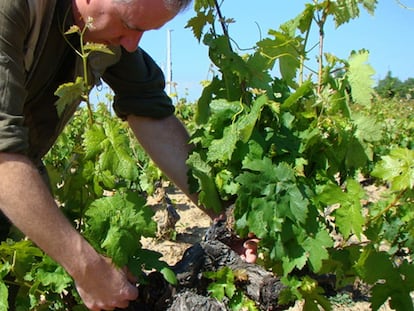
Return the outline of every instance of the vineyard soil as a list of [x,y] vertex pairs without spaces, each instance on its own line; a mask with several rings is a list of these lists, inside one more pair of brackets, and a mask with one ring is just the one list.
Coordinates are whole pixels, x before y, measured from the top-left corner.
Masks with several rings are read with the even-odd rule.
[[[166,261],[168,264],[173,265],[181,259],[185,250],[194,244],[202,240],[205,233],[211,223],[210,218],[201,211],[182,193],[173,187],[166,187],[162,188],[161,193],[158,193],[148,198],[148,204],[155,212],[155,218],[162,223],[165,216],[165,204],[163,204],[163,196],[165,192],[171,200],[180,216],[180,220],[177,223],[175,229],[171,234],[172,239],[160,238],[153,239],[149,238],[143,239],[142,243],[144,248],[155,250],[163,254],[162,260]],[[371,310],[369,302],[363,301],[351,301],[347,300],[343,303],[339,302],[334,304],[333,310],[342,311],[366,311]],[[291,311],[298,311],[302,310],[303,302],[299,301],[295,304],[296,305],[286,310]],[[371,197],[379,196],[375,189],[367,189]],[[388,305],[384,305],[378,310],[383,311],[393,310]]]

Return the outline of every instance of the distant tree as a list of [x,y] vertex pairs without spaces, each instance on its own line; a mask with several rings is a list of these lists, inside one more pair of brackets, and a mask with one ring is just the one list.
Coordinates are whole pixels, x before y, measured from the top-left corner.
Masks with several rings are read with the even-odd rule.
[[406,99],[414,99],[414,78],[407,78],[409,79],[405,80],[403,84],[404,88],[404,95]]
[[385,98],[394,98],[399,95],[399,91],[401,90],[402,84],[401,80],[395,77],[393,77],[391,71],[388,71],[386,77],[378,82],[378,86],[376,88],[377,93],[382,97]]
[[384,98],[408,99],[414,99],[414,78],[409,78],[402,82],[398,77],[393,77],[391,71],[388,71],[386,77],[378,82],[376,89],[378,95]]

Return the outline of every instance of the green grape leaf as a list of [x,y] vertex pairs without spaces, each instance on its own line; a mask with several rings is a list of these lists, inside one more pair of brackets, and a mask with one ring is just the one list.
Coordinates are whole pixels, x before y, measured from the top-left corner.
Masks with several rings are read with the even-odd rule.
[[357,270],[360,277],[369,284],[373,284],[379,280],[389,278],[393,272],[393,265],[390,259],[388,254],[384,252],[377,252],[370,249],[366,249],[361,255],[355,267]]
[[97,43],[87,42],[84,46],[84,51],[87,53],[94,52],[98,52],[110,55],[114,55],[114,52],[110,49],[106,46],[108,45]]
[[216,132],[219,132],[219,130],[234,121],[235,116],[241,112],[241,106],[239,102],[230,102],[226,100],[214,100],[209,104],[211,109],[212,114],[210,118],[208,128]]
[[238,188],[238,184],[234,182],[234,177],[232,173],[228,170],[224,169],[216,174],[215,181],[216,186],[219,192],[224,195],[227,194],[233,195],[237,193]]
[[285,33],[273,30],[269,30],[269,34],[275,38],[267,38],[260,41],[257,44],[261,53],[266,56],[272,61],[278,60],[280,72],[283,78],[289,86],[296,88],[297,86],[295,80],[298,68],[300,67],[300,58],[299,51],[301,51],[302,40],[298,37],[290,36]]
[[155,236],[156,230],[156,224],[152,219],[153,212],[148,208],[145,207],[145,199],[139,196],[135,192],[123,194],[116,193],[113,197],[105,197],[94,201],[85,213],[87,217],[86,226],[84,234],[93,245],[99,250],[103,250],[106,254],[110,256],[116,265],[121,266],[125,266],[139,249],[139,241],[142,236]]
[[374,79],[371,77],[375,74],[375,70],[367,63],[369,55],[368,51],[360,51],[360,52],[352,54],[349,59],[349,67],[347,75],[351,86],[351,93],[354,100],[357,103],[368,106],[371,102],[373,91]]
[[130,149],[127,135],[120,135],[119,124],[113,121],[111,122],[108,121],[103,125],[95,123],[84,133],[84,146],[86,154],[86,159],[93,159],[98,157],[99,171],[108,171],[115,175],[131,181],[138,179],[138,167]]
[[204,27],[208,24],[213,24],[214,22],[214,18],[213,11],[209,10],[207,13],[203,11],[203,12],[198,11],[195,17],[190,18],[187,22],[185,28],[190,28],[197,39],[199,41],[200,41],[202,36]]
[[199,154],[195,153],[189,156],[187,162],[191,169],[192,174],[198,179],[202,190],[199,194],[199,200],[205,207],[213,209],[213,211],[218,212],[222,211],[222,207],[218,192],[215,183],[214,178],[211,172],[211,168],[206,162],[202,160]]
[[[372,310],[379,310],[387,300],[389,298],[390,292],[389,287],[384,284],[375,284],[371,290],[372,294],[372,295],[370,299],[372,308]],[[400,309],[401,310],[410,310],[408,309]],[[399,309],[395,309],[395,310],[399,310]]]
[[104,128],[100,124],[94,123],[92,126],[88,127],[84,135],[85,158],[88,159],[92,159],[99,155],[102,149],[101,145],[103,141],[107,138],[105,134]]
[[[253,199],[252,202],[252,206],[253,204],[255,208],[253,211],[252,215],[254,215],[255,221],[251,221],[249,216],[249,221],[248,223],[249,227],[249,231],[254,232],[257,237],[262,238],[267,236],[268,234],[269,227],[268,226],[268,220],[270,220],[266,217],[265,210],[260,210],[260,206],[266,208],[266,202],[263,200],[257,199]],[[242,225],[240,221],[237,222],[238,227],[241,227]]]
[[350,179],[346,181],[347,187],[345,192],[339,186],[332,184],[326,185],[323,190],[318,195],[318,200],[328,205],[332,205],[337,203],[341,205],[332,212],[335,217],[335,222],[342,234],[347,238],[352,234],[356,234],[360,238],[363,231],[363,225],[365,224],[365,220],[362,214],[361,204],[360,200],[365,197],[365,193],[357,181]]
[[233,123],[231,126],[224,128],[223,137],[219,139],[216,139],[212,141],[207,153],[208,161],[212,162],[219,161],[226,161],[230,160],[233,153],[236,147],[236,144],[238,140],[238,136],[237,134],[236,127]]
[[46,256],[36,269],[33,278],[35,281],[52,290],[56,293],[62,293],[66,290],[73,285],[73,280],[63,268],[49,257]]
[[401,191],[407,189],[412,189],[414,185],[414,151],[404,148],[397,148],[391,150],[389,155],[381,157],[381,160],[375,167],[371,174],[376,177],[381,178],[391,183],[391,189],[395,191]]
[[314,236],[310,236],[305,239],[303,246],[307,253],[309,257],[309,262],[314,272],[318,272],[321,269],[323,260],[328,259],[329,255],[327,248],[333,247],[333,242],[331,237],[330,237],[328,232],[324,230],[320,230]]
[[[1,242],[0,247],[0,253],[4,258],[8,258],[11,263],[13,260],[13,271],[15,275],[19,277],[23,277],[33,264],[34,259],[43,257],[44,253],[29,240],[21,240],[17,242],[13,241],[9,239]],[[2,266],[1,274],[7,271],[2,269],[7,269],[7,266]]]
[[409,292],[412,292],[414,289],[414,265],[410,262],[404,261],[398,268],[401,275],[404,279],[404,285]]
[[81,32],[80,28],[78,28],[80,27],[76,25],[72,25],[64,34],[66,35],[75,34],[75,33],[80,34]]
[[224,299],[225,295],[225,285],[223,284],[212,283],[208,288],[209,293],[218,300],[221,301]]
[[104,126],[109,145],[105,152],[100,157],[100,162],[103,169],[109,168],[113,172],[122,177],[128,180],[134,180],[138,178],[138,170],[136,162],[129,147],[127,135],[119,135],[119,125],[115,122],[111,123],[107,122]]
[[343,202],[347,198],[343,199],[344,195],[343,191],[342,190],[339,186],[335,184],[330,183],[325,185],[324,184],[322,191],[321,190],[317,197],[319,199],[318,200],[327,205],[332,205],[334,204]]
[[99,172],[99,181],[102,182],[106,189],[113,189],[115,188],[116,180],[116,176],[113,175],[112,172],[108,171],[109,170],[105,170],[101,172]]
[[132,233],[128,230],[119,228],[115,226],[111,226],[107,232],[105,240],[102,241],[101,246],[106,252],[109,257],[113,259],[114,262],[117,266],[122,267],[128,263],[130,255],[130,251],[126,252],[125,250],[136,250],[136,246],[138,243],[136,234]]
[[331,311],[332,307],[330,302],[324,294],[324,290],[319,286],[315,280],[308,276],[302,278],[302,283],[300,287],[304,300],[303,311],[316,311],[322,309],[322,310]]
[[246,160],[242,163],[244,168],[255,172],[246,172],[239,175],[236,180],[240,185],[239,197],[237,201],[235,213],[240,216],[244,214],[243,209],[250,205],[254,212],[251,216],[251,220],[248,219],[252,226],[256,227],[255,213],[261,211],[266,214],[262,217],[268,225],[261,229],[257,228],[261,233],[266,228],[272,228],[273,231],[280,226],[280,221],[284,222],[284,218],[288,218],[295,222],[304,223],[307,217],[309,202],[304,196],[302,192],[297,188],[294,169],[287,164],[283,162],[276,166],[272,162],[269,158]]
[[0,281],[0,311],[7,311],[9,310],[8,297],[8,289],[6,285],[3,281]]
[[348,143],[346,147],[346,151],[345,160],[346,166],[349,168],[357,168],[362,167],[366,164],[368,159],[370,158],[369,149],[365,147],[363,143],[355,137],[352,137]]
[[292,37],[296,36],[295,35],[298,28],[301,32],[301,33],[305,33],[309,28],[310,27],[314,17],[315,11],[317,7],[318,6],[307,3],[305,5],[305,10],[294,18],[286,22],[280,26],[281,31],[282,30],[290,36]]
[[161,269],[160,272],[164,277],[166,281],[173,285],[177,285],[178,283],[178,281],[174,272],[174,271],[169,268],[165,267]]
[[281,106],[281,108],[286,109],[286,110],[290,109],[293,105],[298,103],[300,98],[301,98],[312,92],[314,86],[313,82],[308,80],[309,81],[306,81],[300,86],[296,89],[294,93],[293,93],[285,100]]
[[289,185],[291,186],[287,187],[289,202],[290,202],[289,206],[289,210],[290,218],[295,221],[297,221],[301,223],[305,223],[306,220],[308,215],[308,210],[309,202],[304,196],[296,185]]
[[[387,288],[390,293],[389,295],[390,299],[390,307],[395,310],[407,310],[413,311],[414,309],[413,301],[409,291],[403,286],[400,285],[405,283],[404,282],[400,282],[397,287],[393,287],[394,284],[390,284]],[[375,291],[374,294],[375,296],[379,296],[378,295]],[[403,281],[402,278],[401,281]],[[398,290],[393,290],[396,289]],[[383,294],[382,292],[381,295]]]
[[0,280],[1,280],[11,271],[13,267],[12,266],[9,262],[5,262],[1,264],[0,265]]
[[261,53],[255,53],[252,55],[250,55],[246,62],[247,66],[249,69],[249,79],[251,87],[256,89],[261,90],[267,91],[268,94],[272,94],[271,86],[272,78],[268,72],[268,69],[271,69],[273,66],[273,62],[271,61]]
[[58,87],[54,94],[59,97],[55,104],[57,110],[58,116],[61,116],[66,107],[72,105],[74,102],[82,100],[85,90],[85,83],[83,77],[77,77],[75,82],[71,82],[62,84]]
[[127,265],[131,273],[136,276],[140,276],[142,273],[142,269],[149,270],[154,270],[160,271],[165,268],[169,268],[168,264],[160,260],[162,254],[153,250],[145,249],[140,248],[129,261]]
[[343,24],[348,22],[352,19],[357,17],[359,15],[360,11],[359,9],[357,0],[339,0],[339,1],[332,3],[333,8],[331,8],[331,12],[334,14],[334,18],[336,26],[337,27],[338,27]]
[[365,223],[365,220],[362,213],[361,199],[365,197],[365,193],[358,183],[357,181],[349,179],[347,182],[346,202],[342,202],[341,206],[333,213],[336,219],[336,223],[338,226],[341,232],[347,238],[353,233],[360,238],[363,231],[363,227]]
[[[392,266],[392,262],[389,260],[390,265],[384,266],[379,266],[378,269],[385,268],[389,268],[379,279],[381,283],[377,282],[373,287],[371,301],[373,309],[377,307],[377,310],[389,298],[390,307],[395,310],[414,310],[413,300],[410,293],[412,289],[408,286],[410,281],[406,282],[411,276],[412,268],[409,274],[404,274],[400,267]],[[370,264],[376,265],[381,263],[376,260]]]
[[215,281],[208,286],[208,290],[212,295],[212,296],[221,301],[226,297],[231,298],[233,297],[236,291],[236,287],[234,283],[234,273],[229,267],[225,267],[215,272],[206,272],[202,275]]
[[209,120],[210,122],[209,118],[211,113],[211,107],[214,103],[213,98],[213,94],[219,90],[221,86],[221,81],[215,76],[208,85],[204,87],[201,95],[197,102],[197,108],[195,117],[195,121],[197,125],[206,124]]
[[256,99],[253,103],[251,109],[249,113],[240,117],[236,124],[238,137],[243,143],[247,143],[250,139],[255,125],[259,120],[261,111],[263,107],[268,101],[268,97],[263,95]]
[[346,23],[353,19],[357,18],[360,14],[359,4],[362,4],[364,8],[369,12],[367,13],[373,14],[377,4],[378,0],[339,0],[334,2],[329,1],[330,9],[330,13],[334,15],[334,19],[336,27]]
[[3,262],[5,263],[0,264],[0,311],[7,311],[9,310],[8,299],[8,289],[6,285],[3,280],[4,277],[13,269],[12,265],[8,262]]
[[353,122],[357,127],[355,135],[357,137],[362,141],[369,142],[376,142],[382,140],[382,126],[375,117],[361,114],[357,113],[353,113]]
[[413,310],[413,302],[410,293],[413,287],[413,277],[412,279],[413,268],[411,264],[407,266],[406,262],[399,266],[395,266],[393,261],[386,252],[377,252],[372,248],[364,250],[355,266],[359,276],[366,282],[374,285],[372,289],[372,296],[371,300],[373,309],[378,309],[390,297],[390,306],[396,310]]
[[369,14],[373,15],[375,11],[377,4],[378,4],[378,0],[359,0],[361,4],[361,1],[363,6],[366,9]]
[[[296,244],[295,246],[295,254],[293,255],[288,253],[286,254],[278,254],[278,258],[282,257],[282,261],[283,271],[285,275],[290,273],[291,272],[296,268],[300,270],[306,265],[308,258],[307,259],[307,254],[301,250],[298,249]],[[292,250],[294,248],[290,249],[290,245],[289,245],[285,248]]]

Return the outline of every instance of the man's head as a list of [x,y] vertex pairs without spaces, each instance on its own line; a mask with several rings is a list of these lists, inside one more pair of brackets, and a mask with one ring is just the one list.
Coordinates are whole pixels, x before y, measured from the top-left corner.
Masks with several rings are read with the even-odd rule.
[[[178,13],[184,10],[188,7],[191,2],[191,0],[165,0],[163,1],[166,8],[172,11],[174,11]],[[122,3],[131,4],[140,0],[113,0],[113,2],[118,3]]]
[[134,51],[137,47],[142,35],[146,31],[160,28],[188,6],[191,0],[72,0],[75,22],[79,27],[83,28],[88,19],[92,20],[91,26],[87,31],[85,37],[86,41],[111,45],[121,45],[128,51]]

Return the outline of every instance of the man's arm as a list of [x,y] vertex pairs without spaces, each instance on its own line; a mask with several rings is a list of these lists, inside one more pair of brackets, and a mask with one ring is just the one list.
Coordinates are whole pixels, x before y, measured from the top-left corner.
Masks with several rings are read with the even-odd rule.
[[177,187],[181,189],[197,206],[213,219],[220,216],[209,209],[207,209],[199,205],[198,198],[198,194],[190,192],[189,188],[186,161],[191,150],[191,146],[189,143],[189,135],[182,123],[173,115],[165,118],[158,119],[133,115],[129,115],[127,119],[130,126],[142,147],[143,147],[151,158],[157,165]]
[[37,170],[27,157],[17,154],[0,152],[0,208],[4,213],[17,227],[50,256],[62,265],[75,280],[78,291],[87,307],[92,310],[98,310],[119,307],[127,307],[129,301],[137,298],[137,289],[129,283],[125,274],[122,270],[117,269],[105,258],[97,253],[90,245],[73,227],[58,208],[46,185]]

